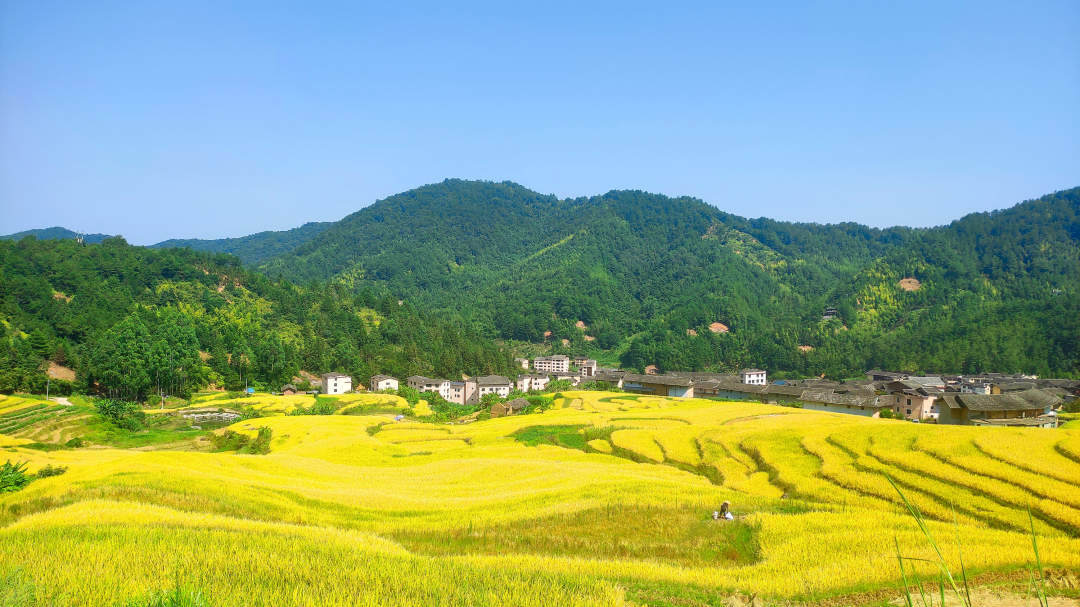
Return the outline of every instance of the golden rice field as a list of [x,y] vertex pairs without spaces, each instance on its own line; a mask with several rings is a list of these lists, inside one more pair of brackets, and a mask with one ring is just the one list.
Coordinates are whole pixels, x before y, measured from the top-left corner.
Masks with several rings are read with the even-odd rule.
[[[395,422],[393,414],[285,416],[302,398],[259,395],[227,406],[253,406],[278,415],[238,422],[229,428],[253,435],[261,425],[274,431],[269,455],[170,450],[141,451],[101,447],[51,450],[31,449],[20,435],[41,420],[0,435],[0,459],[29,460],[31,472],[48,465],[69,467],[65,474],[33,481],[21,491],[0,495],[0,578],[16,569],[43,605],[121,605],[175,585],[197,589],[214,605],[726,605],[755,596],[761,604],[884,605],[900,596],[894,538],[904,556],[931,559],[933,551],[885,477],[887,472],[924,514],[951,567],[959,571],[958,537],[966,569],[980,584],[1026,582],[1025,568],[1034,561],[1028,514],[1030,508],[1043,564],[1052,571],[1080,572],[1080,431],[933,426],[760,405],[592,392],[567,392],[551,411],[462,424]],[[0,398],[0,424],[6,415],[42,402]],[[724,501],[731,501],[736,521],[714,522],[710,513]],[[935,565],[911,561],[920,574],[936,579]],[[343,410],[385,395],[340,400]],[[1051,589],[1060,595],[1078,594],[1066,585]]]

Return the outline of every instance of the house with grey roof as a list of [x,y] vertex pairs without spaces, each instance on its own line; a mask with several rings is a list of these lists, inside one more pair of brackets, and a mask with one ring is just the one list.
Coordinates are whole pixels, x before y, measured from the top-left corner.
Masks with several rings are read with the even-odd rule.
[[694,384],[690,378],[670,375],[645,375],[626,373],[622,379],[622,388],[628,391],[633,392],[663,396],[688,397],[694,397]]
[[343,394],[352,390],[352,378],[348,375],[340,373],[327,373],[322,375],[323,392],[328,395]]
[[370,380],[371,390],[376,391],[393,390],[395,391],[399,389],[399,383],[397,379],[387,375],[377,374],[372,376]]
[[1040,389],[1031,389],[1023,391],[1000,394],[991,394],[945,393],[940,398],[938,423],[952,425],[1024,426],[1031,427],[1056,427],[1057,419],[1054,410],[1063,400],[1058,396]]

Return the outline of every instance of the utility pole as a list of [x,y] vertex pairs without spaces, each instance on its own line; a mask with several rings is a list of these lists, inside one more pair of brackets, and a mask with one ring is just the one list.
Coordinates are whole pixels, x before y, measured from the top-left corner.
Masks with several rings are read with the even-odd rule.
[[51,376],[47,376],[47,383],[46,400],[49,400],[49,396],[51,384]]

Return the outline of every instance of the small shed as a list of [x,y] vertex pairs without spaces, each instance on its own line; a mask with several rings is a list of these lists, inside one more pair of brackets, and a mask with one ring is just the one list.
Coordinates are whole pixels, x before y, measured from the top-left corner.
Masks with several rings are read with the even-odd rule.
[[282,387],[281,391],[283,395],[296,395],[297,391],[296,387],[292,384],[286,384]]

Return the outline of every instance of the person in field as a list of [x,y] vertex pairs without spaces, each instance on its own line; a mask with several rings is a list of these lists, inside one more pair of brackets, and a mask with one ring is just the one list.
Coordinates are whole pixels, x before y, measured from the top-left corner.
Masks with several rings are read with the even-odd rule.
[[730,521],[734,519],[733,515],[730,510],[730,501],[724,501],[721,505],[719,513],[719,518]]

